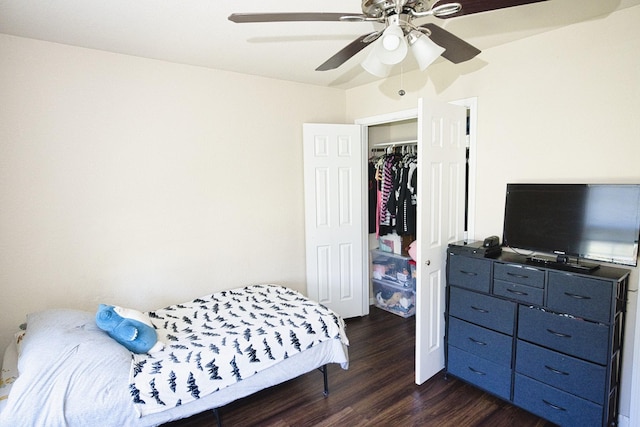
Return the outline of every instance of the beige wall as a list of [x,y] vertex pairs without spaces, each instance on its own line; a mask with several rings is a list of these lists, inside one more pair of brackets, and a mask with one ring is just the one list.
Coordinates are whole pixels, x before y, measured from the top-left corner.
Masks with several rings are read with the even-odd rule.
[[[403,75],[405,96],[398,96],[399,77],[347,91],[347,114],[350,120],[414,108],[418,97],[437,98],[446,101],[476,97],[478,102],[476,198],[475,224],[476,238],[502,233],[505,185],[509,182],[611,182],[640,183],[640,119],[640,26],[640,7],[634,7],[610,16],[546,33],[485,51],[476,60],[456,66],[445,62],[436,64],[423,73],[411,73]],[[629,416],[631,367],[637,292],[630,292],[629,296],[621,413]],[[638,271],[634,269],[631,282],[631,289],[638,290]]]
[[[640,6],[613,15],[484,51],[477,60],[455,66],[442,61],[423,73],[407,73],[403,79],[407,96],[398,97],[399,77],[345,91],[322,88],[105,53],[0,35],[0,330],[0,349],[27,312],[61,305],[92,310],[99,301],[150,309],[245,283],[275,281],[304,291],[304,223],[302,179],[301,124],[305,122],[345,122],[416,107],[417,97],[437,98],[445,101],[473,97],[478,99],[476,202],[476,237],[501,233],[505,183],[519,181],[640,182],[640,172],[636,166],[640,153],[640,55]],[[629,414],[630,351],[633,343],[626,342],[622,414]],[[627,338],[632,337],[637,293],[631,293]],[[636,271],[631,286],[637,290]]]
[[344,121],[345,91],[174,64],[0,35],[0,350],[28,312],[56,306],[94,310],[101,301],[146,310],[184,301],[218,290],[259,282],[277,282],[305,292],[302,122]]

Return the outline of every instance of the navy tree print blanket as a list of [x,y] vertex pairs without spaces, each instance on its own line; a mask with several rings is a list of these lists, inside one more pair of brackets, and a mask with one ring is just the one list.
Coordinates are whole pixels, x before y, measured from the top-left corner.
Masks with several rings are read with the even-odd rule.
[[141,416],[186,403],[214,392],[250,376],[325,340],[338,339],[348,346],[343,320],[332,311],[293,290],[278,285],[256,285],[218,293],[148,313],[158,333],[158,339],[165,343],[165,350],[152,354],[134,354],[130,376],[130,392],[137,410]]

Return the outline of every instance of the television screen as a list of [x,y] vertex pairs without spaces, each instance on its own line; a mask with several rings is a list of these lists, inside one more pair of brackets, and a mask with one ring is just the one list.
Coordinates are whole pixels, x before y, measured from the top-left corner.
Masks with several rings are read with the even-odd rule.
[[538,251],[552,254],[635,266],[637,262],[638,248],[638,240],[640,232],[640,185],[594,184],[507,184],[503,238],[503,245],[513,248],[534,251]]

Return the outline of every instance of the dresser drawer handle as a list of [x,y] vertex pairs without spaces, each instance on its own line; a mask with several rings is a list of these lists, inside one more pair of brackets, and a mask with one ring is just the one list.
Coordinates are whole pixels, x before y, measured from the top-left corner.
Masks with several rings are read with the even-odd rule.
[[545,365],[545,368],[550,371],[554,373],[555,374],[568,376],[569,374],[569,373],[562,371],[559,370],[554,368],[547,365]]
[[587,300],[592,298],[588,296],[586,296],[576,294],[568,293],[570,292],[565,292],[565,296],[566,295],[573,298],[583,300]]
[[469,340],[475,344],[485,346],[487,345],[487,343],[477,340],[471,337],[468,337]]
[[550,329],[547,329],[548,332],[558,337],[565,338],[571,338],[571,335],[569,335],[559,332],[554,331]]
[[559,406],[553,404],[544,399],[542,399],[543,403],[544,403],[548,406],[556,410],[562,411],[566,411],[566,409]]
[[523,275],[509,272],[507,272],[507,275],[510,276],[522,279],[527,279],[530,278],[526,275]]
[[486,375],[486,373],[479,371],[469,366],[468,369],[473,373],[477,375],[481,375],[482,376]]
[[478,312],[483,313],[489,313],[489,311],[478,307],[472,306],[471,307],[472,309]]
[[528,294],[528,293],[520,291],[515,290],[513,289],[507,288],[506,291],[516,295],[527,296]]
[[461,273],[465,275],[472,276],[477,276],[477,273],[473,272],[463,271],[465,270],[459,270],[460,272]]

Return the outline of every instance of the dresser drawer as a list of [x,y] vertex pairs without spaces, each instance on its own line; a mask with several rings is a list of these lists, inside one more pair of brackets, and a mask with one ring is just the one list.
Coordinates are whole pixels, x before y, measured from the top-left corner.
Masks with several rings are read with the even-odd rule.
[[514,403],[519,406],[543,418],[565,427],[586,427],[603,425],[603,407],[594,403],[546,385],[522,375],[516,373],[514,388]]
[[447,370],[449,373],[481,388],[506,400],[510,400],[511,392],[511,369],[507,366],[498,365],[488,360],[479,357],[454,347],[449,347],[448,351]]
[[480,258],[474,258],[449,253],[448,278],[449,284],[489,293],[491,282],[491,261]]
[[494,266],[494,279],[498,279],[506,281],[539,288],[544,288],[544,283],[545,271],[523,265],[495,263]]
[[472,323],[486,327],[513,336],[516,303],[454,287],[450,287],[450,297],[449,314]]
[[543,305],[544,289],[501,280],[494,280],[493,293],[505,297],[530,304]]
[[569,273],[553,272],[549,272],[548,296],[547,305],[550,309],[567,313],[595,321],[606,323],[611,323],[612,296],[614,289],[612,282],[602,280],[579,276]]
[[604,403],[607,388],[606,373],[606,368],[602,366],[546,349],[524,341],[518,340],[516,354],[516,371],[530,377],[601,405]]
[[519,311],[519,319],[518,338],[560,351],[564,353],[604,365],[607,364],[609,349],[609,328],[604,325],[583,321],[528,307],[520,306]]
[[460,320],[454,317],[449,317],[448,330],[448,344],[494,362],[494,363],[510,367],[511,365],[513,341],[512,337]]

